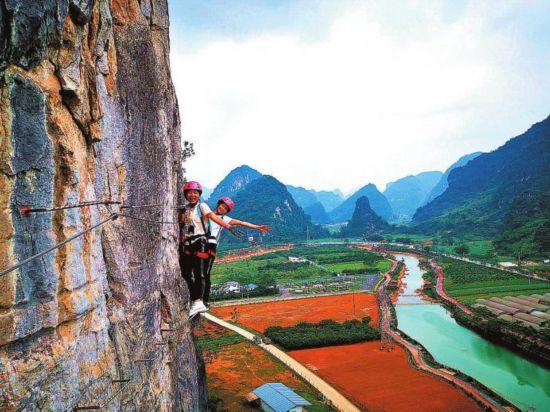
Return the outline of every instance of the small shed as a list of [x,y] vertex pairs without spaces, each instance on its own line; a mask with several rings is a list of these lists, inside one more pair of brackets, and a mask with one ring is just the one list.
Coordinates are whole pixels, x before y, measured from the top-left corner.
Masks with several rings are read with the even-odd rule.
[[312,404],[297,394],[291,389],[281,383],[267,383],[255,389],[252,393],[256,395],[261,400],[261,408],[263,411],[274,412],[301,412],[306,411],[305,406],[310,406]]

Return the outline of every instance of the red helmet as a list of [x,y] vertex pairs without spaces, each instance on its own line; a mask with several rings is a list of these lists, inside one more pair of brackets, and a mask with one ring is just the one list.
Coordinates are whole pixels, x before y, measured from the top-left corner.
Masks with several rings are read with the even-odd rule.
[[184,192],[188,190],[197,190],[201,195],[203,190],[201,185],[199,182],[193,181],[188,181],[190,182],[185,183],[183,187]]
[[235,205],[232,199],[226,196],[222,196],[218,201],[218,204],[223,203],[229,208],[229,212],[230,211],[234,210]]

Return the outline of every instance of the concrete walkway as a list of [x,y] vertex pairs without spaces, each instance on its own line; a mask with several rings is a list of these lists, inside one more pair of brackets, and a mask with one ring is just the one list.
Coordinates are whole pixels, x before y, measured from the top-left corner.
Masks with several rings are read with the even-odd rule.
[[[334,388],[284,352],[273,345],[267,345],[262,343],[257,346],[259,346],[289,367],[293,371],[300,376],[315,388],[326,398],[330,401],[333,407],[340,411],[349,412],[361,411],[339,392]],[[221,319],[209,313],[202,313],[203,317],[223,327],[231,330],[252,341],[256,335]]]

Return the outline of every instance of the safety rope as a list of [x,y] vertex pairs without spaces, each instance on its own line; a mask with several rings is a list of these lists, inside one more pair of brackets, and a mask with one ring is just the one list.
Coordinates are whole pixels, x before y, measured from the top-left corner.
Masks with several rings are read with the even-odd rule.
[[[108,218],[85,230],[80,232],[49,248],[19,262],[0,271],[0,277],[1,277],[19,268],[35,259],[39,258],[82,236],[103,225],[119,217],[123,217],[154,224],[172,224],[177,225],[177,222],[166,221],[149,219],[121,213],[112,213]],[[76,204],[71,204],[57,207],[49,208],[42,207],[38,208],[32,208],[28,205],[25,205],[20,208],[20,215],[27,218],[32,213],[53,212],[75,208],[79,208],[96,205],[121,205],[119,209],[134,209],[156,207],[165,206],[162,204],[135,205],[124,205],[119,201],[95,201],[87,201]],[[228,230],[235,236],[244,240],[254,246],[260,246],[260,244],[247,238],[243,232],[235,228]],[[169,209],[182,209],[186,205],[177,205]]]
[[79,208],[96,205],[107,205],[120,204],[123,202],[117,201],[87,201],[76,204],[71,204],[63,206],[50,208],[41,207],[39,208],[32,208],[28,205],[23,205],[20,209],[20,214],[25,217],[29,216],[32,213],[51,212],[75,208]]
[[115,220],[118,216],[118,214],[114,213],[109,216],[109,217],[85,230],[78,233],[51,247],[9,267],[5,269],[0,272],[0,277],[1,277],[17,269],[33,260],[41,257],[82,236],[112,220]]

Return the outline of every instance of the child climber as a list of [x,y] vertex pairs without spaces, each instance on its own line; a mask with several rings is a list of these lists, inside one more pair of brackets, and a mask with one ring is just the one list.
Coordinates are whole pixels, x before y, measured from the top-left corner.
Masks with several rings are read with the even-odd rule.
[[[203,297],[203,304],[206,305],[209,299],[211,282],[210,281],[210,275],[216,255],[216,251],[223,226],[216,221],[210,221],[210,232],[208,238],[208,252],[210,256],[208,260],[205,277],[205,287]],[[215,212],[216,217],[220,218],[225,224],[229,224],[231,226],[241,226],[260,231],[265,233],[269,231],[270,227],[266,225],[258,225],[244,221],[241,221],[227,216],[228,213],[234,210],[235,206],[234,202],[228,196],[223,196],[218,200]]]
[[180,228],[179,259],[181,274],[188,284],[192,303],[189,315],[193,316],[201,312],[208,311],[201,299],[206,287],[206,274],[210,255],[208,251],[209,219],[221,227],[232,230],[231,226],[215,214],[206,203],[199,202],[202,191],[202,187],[199,182],[191,181],[186,183],[183,188],[185,198],[187,202],[182,210],[179,221]]

